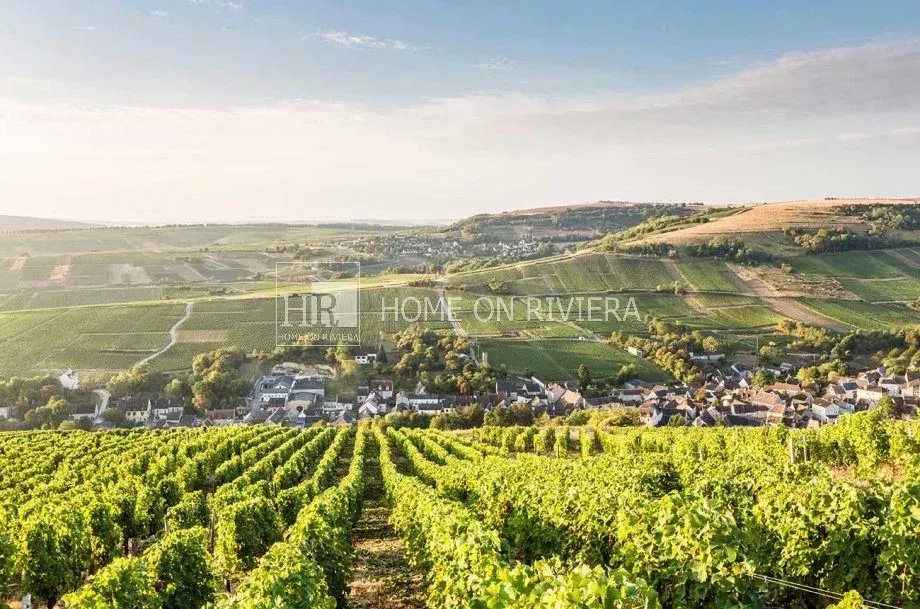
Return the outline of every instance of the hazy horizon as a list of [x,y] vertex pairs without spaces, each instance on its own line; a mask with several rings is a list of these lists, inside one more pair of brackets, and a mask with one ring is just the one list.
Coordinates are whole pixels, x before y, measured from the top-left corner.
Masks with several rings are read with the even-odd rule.
[[417,1],[390,8],[368,1],[343,4],[202,0],[34,2],[11,0],[0,32],[0,213],[109,223],[236,222],[272,221],[329,222],[370,218],[394,221],[448,221],[476,214],[607,199],[722,204],[845,196],[894,197],[920,194],[915,162],[920,146],[920,5],[894,0],[868,6],[858,2],[766,2],[742,7],[676,2],[634,7],[595,1],[572,6],[550,2],[444,5]]

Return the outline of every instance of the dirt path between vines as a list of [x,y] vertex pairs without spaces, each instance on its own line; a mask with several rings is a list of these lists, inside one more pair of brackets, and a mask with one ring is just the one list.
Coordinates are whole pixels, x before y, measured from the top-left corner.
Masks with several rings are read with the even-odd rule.
[[390,512],[385,495],[375,446],[371,450],[367,463],[367,483],[362,513],[354,531],[356,558],[348,600],[350,609],[425,609],[425,587],[421,576],[413,571],[406,560],[403,540],[389,523]]
[[773,288],[753,273],[736,265],[729,265],[730,268],[747,289],[750,294],[758,297],[771,309],[779,314],[794,320],[828,328],[838,332],[849,332],[852,327],[837,320],[820,314],[807,308],[792,298],[779,296]]

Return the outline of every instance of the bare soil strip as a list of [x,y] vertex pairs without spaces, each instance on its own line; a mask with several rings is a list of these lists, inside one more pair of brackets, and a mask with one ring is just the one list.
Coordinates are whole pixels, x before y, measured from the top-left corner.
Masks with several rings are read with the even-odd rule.
[[734,265],[728,265],[750,293],[759,297],[769,308],[778,313],[793,320],[828,328],[838,332],[849,332],[853,327],[832,318],[821,315],[813,311],[791,298],[778,297],[775,290],[753,273]]
[[920,268],[920,263],[906,256],[902,252],[895,250],[887,250],[887,253],[901,262],[908,266],[912,268]]
[[663,258],[662,263],[667,273],[668,273],[672,280],[686,286],[691,290],[697,290],[696,286],[693,285],[686,279],[672,260],[664,259]]
[[178,329],[189,317],[191,315],[193,303],[188,301],[185,305],[185,309],[183,317],[178,320],[172,327],[169,332],[170,334],[170,342],[163,348],[138,362],[138,365],[146,364],[167,351],[178,342]]
[[406,560],[403,541],[389,523],[390,510],[384,494],[376,446],[371,448],[367,464],[368,477],[362,514],[354,530],[356,561],[353,571],[353,579],[349,588],[348,604],[351,609],[425,609],[425,587],[421,576],[413,571]]

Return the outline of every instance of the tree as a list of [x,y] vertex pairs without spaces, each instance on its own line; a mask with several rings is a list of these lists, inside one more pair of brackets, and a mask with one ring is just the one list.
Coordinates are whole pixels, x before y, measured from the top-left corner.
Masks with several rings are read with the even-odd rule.
[[121,426],[126,424],[127,420],[124,411],[118,408],[112,407],[107,407],[100,415],[101,420],[115,426]]
[[682,427],[686,426],[686,420],[683,416],[678,414],[670,417],[668,421],[668,427]]
[[887,394],[880,399],[876,405],[876,407],[886,418],[899,418],[900,411],[896,403],[892,397]]
[[817,384],[825,378],[818,367],[811,366],[813,367],[803,367],[797,372],[796,377],[800,384],[804,387],[811,387]]
[[701,344],[704,351],[710,353],[718,352],[721,347],[721,343],[716,337],[708,336],[703,339]]
[[33,427],[52,429],[56,429],[59,425],[69,417],[71,410],[69,402],[65,399],[59,396],[55,396],[50,398],[45,405],[27,412],[25,417],[26,423]]
[[754,388],[759,389],[765,386],[773,384],[776,379],[775,374],[767,370],[762,369],[755,372],[752,377],[752,384]]
[[121,372],[110,379],[107,385],[107,390],[115,397],[121,397],[141,392],[150,389],[153,380],[153,376],[148,367],[142,364],[136,364],[127,372]]
[[579,409],[571,412],[566,419],[565,424],[569,426],[582,426],[588,423],[590,419],[590,414],[585,410]]
[[772,342],[761,347],[758,354],[761,362],[764,364],[775,364],[780,362],[784,354],[782,349],[774,343]]
[[591,383],[591,375],[589,370],[586,365],[583,363],[578,366],[577,373],[578,379],[581,386],[585,387]]
[[188,400],[192,397],[192,392],[190,387],[186,378],[174,378],[168,383],[164,389],[165,396],[176,401],[184,402]]

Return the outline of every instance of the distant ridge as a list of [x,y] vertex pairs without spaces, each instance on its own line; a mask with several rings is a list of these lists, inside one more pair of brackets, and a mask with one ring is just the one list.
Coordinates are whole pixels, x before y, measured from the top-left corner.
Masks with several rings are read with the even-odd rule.
[[848,229],[863,233],[869,224],[858,217],[841,213],[840,209],[849,206],[884,206],[915,205],[920,203],[920,198],[906,197],[902,198],[828,198],[821,200],[803,200],[749,204],[738,213],[704,223],[687,226],[674,231],[657,234],[637,239],[637,243],[665,242],[675,245],[683,245],[706,242],[714,237],[727,236],[746,239],[759,235],[767,235],[779,233],[789,228],[817,230],[822,228],[833,229]]
[[42,230],[52,230],[85,229],[100,227],[102,225],[76,221],[29,217],[25,216],[0,215],[0,232],[12,232]]

